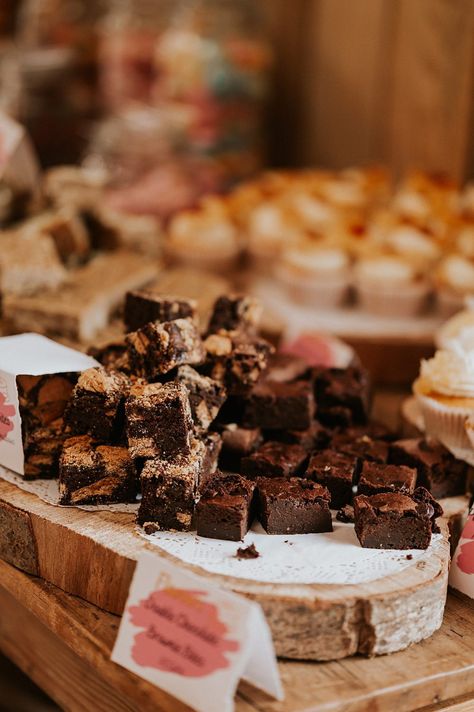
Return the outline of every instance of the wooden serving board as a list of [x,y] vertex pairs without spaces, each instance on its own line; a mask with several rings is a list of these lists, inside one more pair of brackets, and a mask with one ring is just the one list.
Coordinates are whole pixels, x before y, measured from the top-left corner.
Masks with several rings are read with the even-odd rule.
[[[324,660],[339,659],[359,653],[370,655],[382,654],[400,650],[431,635],[441,625],[445,603],[450,555],[448,530],[449,520],[442,521],[444,544],[426,560],[408,566],[397,574],[359,585],[271,584],[210,574],[187,564],[180,563],[223,586],[256,600],[261,604],[271,627],[278,656],[299,659]],[[110,612],[120,614],[123,609],[137,558],[144,549],[158,550],[136,534],[132,514],[102,511],[94,512],[53,506],[7,482],[0,480],[0,557],[22,570],[35,575]],[[449,519],[456,525],[467,508],[466,498],[448,500]]]

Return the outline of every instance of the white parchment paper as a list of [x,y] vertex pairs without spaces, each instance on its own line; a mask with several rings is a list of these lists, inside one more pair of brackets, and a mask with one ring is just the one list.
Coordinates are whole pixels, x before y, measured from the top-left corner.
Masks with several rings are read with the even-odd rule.
[[[334,519],[332,533],[296,535],[267,535],[259,524],[255,524],[247,534],[243,543],[204,538],[190,532],[175,533],[169,532],[158,532],[148,536],[140,529],[140,534],[150,543],[186,562],[200,567],[208,572],[272,583],[308,584],[312,583],[331,584],[356,584],[374,580],[399,572],[409,565],[427,558],[441,546],[443,537],[439,534],[432,537],[431,545],[427,551],[405,551],[366,549],[361,547],[356,537],[353,525],[341,523]],[[254,543],[260,555],[257,559],[238,559],[235,555],[238,548]]]
[[[21,476],[6,468],[0,466],[0,477],[8,482],[17,486],[24,491],[37,495],[43,501],[51,505],[65,507],[58,504],[59,496],[58,484],[57,480],[41,479],[27,481]],[[132,513],[137,511],[139,504],[138,503],[129,503],[102,505],[71,505],[87,511],[95,511],[104,510],[114,512],[119,512]]]

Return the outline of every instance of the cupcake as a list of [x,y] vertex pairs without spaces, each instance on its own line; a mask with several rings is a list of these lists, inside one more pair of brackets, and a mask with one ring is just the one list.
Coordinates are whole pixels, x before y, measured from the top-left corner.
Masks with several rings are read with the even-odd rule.
[[474,308],[462,311],[453,316],[441,326],[436,335],[436,344],[438,348],[446,350],[459,350],[459,348],[469,351],[474,351]]
[[230,271],[237,266],[241,250],[238,230],[230,218],[223,203],[217,197],[203,202],[201,209],[184,211],[174,217],[170,222],[165,247],[167,256],[175,263],[222,272]]
[[351,274],[349,257],[344,250],[322,245],[308,245],[303,247],[286,250],[282,255],[275,268],[275,277],[284,287],[291,299],[299,303],[311,306],[324,307],[332,307],[342,304],[347,297]]
[[474,415],[474,353],[459,349],[455,351],[439,350],[432,359],[422,361],[419,378],[414,383],[413,390],[422,411],[424,420],[426,433],[440,440],[448,449],[469,448],[470,443],[465,426],[466,420]]
[[267,200],[251,212],[247,224],[247,248],[254,267],[263,272],[271,271],[274,262],[282,251],[293,244],[301,237],[304,230],[298,224],[288,207],[278,200]]
[[441,255],[441,251],[439,247],[431,236],[416,228],[408,225],[400,225],[393,228],[386,234],[384,242],[388,248],[398,255],[402,256],[418,265],[423,266],[431,265],[437,262]]
[[413,264],[403,258],[392,255],[382,255],[373,257],[368,257],[359,261],[355,269],[355,284],[360,305],[368,312],[381,316],[404,317],[411,317],[422,313],[426,308],[430,291],[430,286],[427,280]]
[[472,448],[474,449],[474,415],[472,415],[466,420],[465,424],[465,428],[467,436]]
[[474,295],[474,262],[461,255],[453,254],[443,259],[439,265],[436,273],[435,280],[437,287],[437,298],[441,313],[447,317],[451,316],[463,308],[467,297]]

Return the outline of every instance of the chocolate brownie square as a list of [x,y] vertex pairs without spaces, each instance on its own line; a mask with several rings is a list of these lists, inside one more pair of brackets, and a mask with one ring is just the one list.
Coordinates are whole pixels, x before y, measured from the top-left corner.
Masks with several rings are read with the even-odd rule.
[[338,509],[351,502],[353,495],[353,490],[358,472],[359,462],[357,456],[345,453],[341,453],[331,449],[327,449],[316,453],[311,456],[307,470],[304,476],[309,479],[315,481],[324,486],[328,489],[331,495],[331,508]]
[[190,319],[179,319],[162,323],[156,322],[151,322],[134,332],[127,334],[125,338],[127,344],[130,366],[134,374],[151,380],[167,373],[178,366],[187,364],[194,365],[203,362],[205,354],[201,338],[194,322]]
[[127,347],[125,339],[108,342],[98,347],[92,346],[86,352],[91,356],[109,371],[120,371],[127,374],[130,373],[130,365]]
[[308,429],[302,430],[264,430],[264,436],[266,440],[275,441],[291,444],[298,444],[305,448],[308,452],[325,449],[329,446],[331,439],[331,432],[317,421],[313,421]]
[[259,447],[262,442],[262,435],[259,428],[248,429],[240,427],[236,424],[229,424],[223,428],[221,435],[222,437],[222,448],[220,461],[221,467],[237,472],[240,471],[241,461],[242,458],[251,454]]
[[357,487],[357,494],[373,495],[384,492],[398,491],[404,494],[412,495],[416,487],[417,473],[416,469],[403,466],[378,464],[378,463],[366,461],[362,463],[362,467]]
[[259,427],[264,429],[295,430],[307,430],[311,425],[315,409],[312,383],[305,381],[298,381],[291,383],[283,383],[264,381],[257,384],[247,396],[243,419],[245,426],[250,428]]
[[359,495],[354,500],[355,531],[361,545],[366,548],[395,549],[427,549],[430,543],[432,531],[438,530],[433,520],[442,512],[435,509],[434,502],[427,499],[425,493],[418,492],[424,488],[418,488],[412,497],[398,492],[382,493],[371,496]]
[[89,434],[97,440],[108,442],[118,439],[123,431],[124,421],[124,413],[123,406],[130,389],[130,382],[127,376],[120,372],[109,372],[102,368],[91,368],[81,373],[74,389],[69,403],[64,415],[65,422],[70,428],[72,434]]
[[305,360],[291,354],[276,352],[269,357],[268,363],[268,367],[265,373],[265,380],[280,383],[290,383],[294,381],[303,379],[308,381],[311,369]]
[[251,523],[252,502],[255,483],[249,481],[237,474],[226,474],[219,473],[214,476],[201,491],[201,496],[196,507],[196,528],[199,536],[229,540],[242,540],[247,532]]
[[[204,485],[213,475],[217,469],[222,445],[222,439],[221,435],[215,432],[214,432],[204,434],[201,441],[204,449],[202,451],[202,462],[200,466],[199,477],[199,486]],[[191,448],[193,451],[193,442]]]
[[370,407],[370,384],[367,370],[355,367],[349,367],[345,369],[329,368],[317,368],[313,370],[317,414],[317,418],[324,424],[332,426],[342,425],[347,426],[353,423],[358,424],[367,423]]
[[330,496],[326,488],[312,481],[299,478],[266,478],[260,477],[257,481],[257,511],[259,520],[268,534],[301,534],[319,532],[329,532],[333,530],[329,506]]
[[47,426],[62,417],[70,398],[78,377],[78,373],[62,373],[35,376],[27,375],[18,375],[16,379],[18,394],[20,415],[23,423],[30,433],[34,428]]
[[221,383],[199,373],[190,366],[182,366],[178,369],[177,376],[177,380],[185,385],[188,392],[192,415],[196,432],[203,432],[208,430],[226,399],[226,389]]
[[60,459],[59,478],[59,486],[60,504],[69,505],[99,504],[123,502],[134,502],[138,489],[138,479],[134,464],[126,448],[121,446],[99,445],[88,435],[70,437],[65,441]]
[[273,352],[273,347],[263,339],[249,337],[248,335],[231,332],[221,332],[217,334],[212,334],[205,340],[204,345],[206,352],[206,359],[201,370],[207,375],[223,383],[230,395],[239,395],[247,393],[258,381],[266,369],[269,355]]
[[172,296],[164,296],[149,290],[136,290],[130,291],[126,294],[124,307],[124,318],[125,326],[127,331],[136,331],[150,322],[166,322],[173,321],[177,319],[195,318],[196,314],[196,301]]
[[301,474],[307,461],[307,453],[305,449],[299,445],[293,445],[277,442],[267,442],[256,451],[250,455],[246,456],[241,459],[241,474],[250,478],[254,478],[259,476],[270,477],[289,477],[295,475]]
[[183,384],[176,382],[170,382],[163,384],[156,383],[143,385],[139,384],[131,387],[130,394],[125,403],[126,423],[126,431],[130,453],[135,458],[146,458],[151,457],[172,458],[180,454],[188,454],[193,430],[193,424],[187,389]]
[[457,459],[438,441],[432,438],[401,439],[391,444],[389,459],[392,463],[416,468],[418,472],[418,482],[427,488],[436,499],[464,494],[466,490],[466,480],[469,467],[467,463]]
[[142,497],[137,517],[138,524],[149,525],[146,530],[170,530],[185,531],[191,529],[200,469],[202,465],[202,452],[197,448],[193,448],[187,455],[180,454],[170,460],[154,459],[147,460],[140,474]]
[[334,434],[331,441],[331,447],[339,451],[354,455],[362,459],[382,464],[387,462],[389,455],[389,444],[384,440],[380,440],[374,439],[367,434],[359,435],[353,432],[351,428],[347,430]]
[[50,479],[58,476],[59,459],[64,440],[68,437],[65,431],[63,419],[59,418],[48,425],[34,428],[30,432],[27,427],[24,430],[24,480],[32,480],[38,478],[43,478]]
[[242,331],[251,333],[256,331],[261,317],[262,309],[258,301],[254,298],[250,296],[238,295],[223,296],[218,297],[214,304],[208,327],[208,334],[212,334],[217,333],[222,330],[227,331]]

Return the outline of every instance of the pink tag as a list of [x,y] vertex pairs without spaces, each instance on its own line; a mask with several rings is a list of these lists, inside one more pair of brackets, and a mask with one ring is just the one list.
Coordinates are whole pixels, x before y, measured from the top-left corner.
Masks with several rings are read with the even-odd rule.
[[178,566],[147,552],[138,561],[119,631],[112,655],[112,660],[174,696],[200,712],[231,712],[234,706],[233,699],[239,680],[243,678],[277,698],[282,700],[283,695],[270,632],[262,611],[259,605],[240,596],[218,588],[207,579],[188,572]]
[[449,582],[450,586],[458,590],[474,599],[474,507],[469,514],[451,564]]

